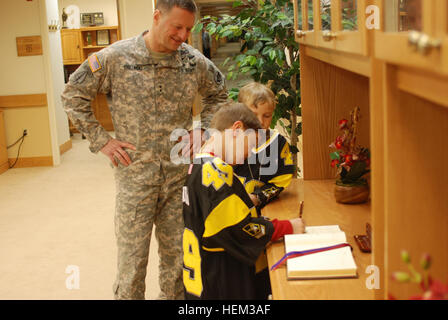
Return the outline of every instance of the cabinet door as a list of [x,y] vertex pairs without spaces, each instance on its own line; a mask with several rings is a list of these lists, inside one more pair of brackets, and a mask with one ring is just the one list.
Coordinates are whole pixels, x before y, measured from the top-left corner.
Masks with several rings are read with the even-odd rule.
[[448,13],[446,0],[433,0],[429,1],[421,0],[383,0],[378,2],[382,14],[383,26],[382,30],[375,34],[375,56],[380,59],[400,65],[406,65],[436,72],[448,73],[448,61],[442,57],[447,55],[448,43],[447,38],[448,30],[446,21]]
[[315,19],[314,12],[314,0],[295,0],[294,2],[296,33],[296,39],[299,43],[309,45],[315,45],[315,40],[314,23]]
[[73,30],[67,29],[69,30],[61,30],[61,37],[63,57],[64,64],[78,64],[82,63],[82,53],[80,45],[80,32],[77,30]]
[[295,0],[296,20],[296,38],[299,43],[317,46],[323,48],[333,49],[338,51],[366,55],[368,54],[367,41],[367,28],[365,28],[366,0]]
[[333,0],[334,6],[332,10],[334,16],[333,20],[338,24],[333,27],[335,34],[335,42],[336,50],[363,55],[365,56],[369,54],[368,49],[368,40],[367,33],[369,30],[366,25],[367,5],[366,0],[339,0],[335,1]]

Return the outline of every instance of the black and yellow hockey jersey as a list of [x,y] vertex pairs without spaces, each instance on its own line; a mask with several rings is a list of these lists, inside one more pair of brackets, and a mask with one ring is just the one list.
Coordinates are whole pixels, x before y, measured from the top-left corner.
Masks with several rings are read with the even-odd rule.
[[261,146],[254,150],[250,157],[246,160],[244,164],[234,166],[234,173],[239,176],[248,193],[252,193],[257,195],[260,201],[259,210],[267,204],[278,196],[282,190],[288,186],[293,178],[294,168],[292,156],[288,142],[277,130],[268,130],[266,140]]
[[273,225],[269,220],[258,216],[249,196],[240,180],[234,175],[232,167],[219,158],[207,153],[197,155],[194,163],[190,167],[189,173],[186,184],[183,188],[183,213],[185,225],[183,237],[183,251],[184,257],[183,278],[185,289],[186,299],[256,299],[255,272],[255,262],[269,242],[274,231]]

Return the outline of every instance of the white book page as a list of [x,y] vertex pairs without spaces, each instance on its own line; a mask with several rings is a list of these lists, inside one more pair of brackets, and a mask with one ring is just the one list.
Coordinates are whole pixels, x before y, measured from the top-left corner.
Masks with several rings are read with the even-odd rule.
[[305,229],[306,233],[309,234],[315,234],[315,233],[319,234],[324,233],[328,233],[341,232],[341,230],[338,225],[330,225],[328,226],[307,226]]
[[312,249],[331,246],[347,242],[345,233],[341,231],[337,232],[327,233],[309,233],[301,234],[285,235],[285,252],[287,253],[293,251],[299,251]]
[[[356,274],[356,265],[350,247],[344,247],[338,249],[292,258],[287,261],[288,277],[307,278],[340,277],[352,276]],[[338,226],[316,226],[316,227],[306,227],[306,233],[300,234],[286,235],[284,239],[285,241],[285,249],[286,253],[294,251],[301,251],[331,246],[347,242],[345,232],[341,231]]]
[[309,277],[339,277],[349,275],[355,275],[356,273],[357,267],[353,258],[350,247],[345,247],[337,249],[318,253],[300,257],[289,259],[287,262],[288,273],[290,277],[298,276]]

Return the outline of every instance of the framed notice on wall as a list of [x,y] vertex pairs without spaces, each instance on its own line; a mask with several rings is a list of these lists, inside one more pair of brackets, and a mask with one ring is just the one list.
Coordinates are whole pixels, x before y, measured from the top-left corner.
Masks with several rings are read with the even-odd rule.
[[16,38],[17,48],[17,52],[19,57],[24,56],[30,56],[41,55],[43,54],[42,47],[42,41],[41,36],[28,36],[26,37],[18,37]]

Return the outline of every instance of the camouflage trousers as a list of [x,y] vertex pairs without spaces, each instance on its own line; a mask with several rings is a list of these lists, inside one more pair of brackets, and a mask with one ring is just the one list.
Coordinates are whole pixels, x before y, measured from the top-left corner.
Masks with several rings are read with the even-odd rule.
[[134,161],[130,167],[117,167],[115,175],[117,189],[115,223],[115,229],[118,251],[118,268],[117,277],[113,287],[115,299],[145,299],[145,280],[153,225],[155,224],[155,235],[158,242],[160,299],[183,299],[182,264],[182,236],[184,225],[182,213],[182,187],[185,181],[188,166],[177,166],[168,161],[161,160],[156,162],[145,162]]

